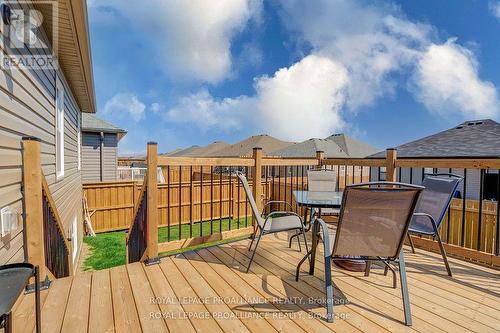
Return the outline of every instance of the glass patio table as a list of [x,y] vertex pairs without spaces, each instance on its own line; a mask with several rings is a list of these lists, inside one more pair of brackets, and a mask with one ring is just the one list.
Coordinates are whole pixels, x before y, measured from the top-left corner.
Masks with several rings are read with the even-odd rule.
[[[314,223],[315,220],[313,212],[313,208],[334,208],[341,209],[343,192],[331,191],[293,191],[295,200],[298,205],[306,208],[304,215],[304,221],[306,221],[307,213],[307,209],[311,209],[310,221],[312,230],[312,243],[311,248],[304,258],[310,255],[310,265],[309,274],[313,276],[314,272],[316,250],[319,239],[319,224]],[[335,259],[334,262],[342,268],[353,271],[364,271],[365,267],[365,261],[353,259]]]

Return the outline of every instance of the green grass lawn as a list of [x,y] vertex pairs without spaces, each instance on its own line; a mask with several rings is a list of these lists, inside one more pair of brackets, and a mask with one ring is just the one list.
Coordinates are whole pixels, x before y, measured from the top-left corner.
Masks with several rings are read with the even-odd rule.
[[[89,249],[89,256],[84,260],[83,269],[87,271],[104,269],[125,264],[126,258],[125,235],[124,231],[101,233],[94,237],[87,236],[83,238]],[[207,221],[193,224],[192,229],[192,237],[200,236],[200,228],[204,236],[211,234],[212,229],[214,234],[223,231],[238,229],[238,219],[223,219],[221,227],[220,220]],[[188,224],[182,224],[179,231],[179,225],[170,227],[170,237],[168,237],[168,227],[160,227],[158,232],[159,242],[164,242],[178,240],[180,231],[181,239],[190,238],[191,232],[191,226]],[[161,253],[162,256],[171,255],[224,243],[235,241],[246,238],[244,236],[207,243],[167,252]],[[240,218],[240,228],[244,228],[246,224],[244,218]],[[252,224],[251,216],[247,219],[248,227]]]

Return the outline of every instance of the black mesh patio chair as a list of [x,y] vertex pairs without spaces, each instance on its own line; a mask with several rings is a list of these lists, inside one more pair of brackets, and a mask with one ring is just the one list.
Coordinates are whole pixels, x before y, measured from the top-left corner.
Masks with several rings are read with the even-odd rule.
[[438,242],[443,259],[449,276],[453,276],[447,258],[446,252],[439,234],[439,228],[450,205],[452,199],[456,191],[459,184],[464,178],[453,174],[441,173],[438,174],[427,174],[424,179],[422,184],[425,189],[418,203],[408,231],[408,237],[413,253],[415,253],[414,245],[411,239],[410,235],[428,235],[433,237]]
[[[290,211],[272,211],[264,217],[262,215],[258,208],[246,178],[242,173],[237,173],[237,175],[242,184],[252,210],[252,213],[257,222],[257,227],[254,233],[249,248],[249,252],[251,249],[256,236],[257,240],[246,271],[248,273],[260,240],[263,235],[292,230],[302,232],[306,249],[308,251],[307,241],[302,220],[300,216],[294,212]],[[285,203],[280,201],[272,201],[265,204],[269,205],[277,203]],[[259,232],[257,237],[257,231]]]
[[[333,304],[333,291],[331,269],[331,260],[337,258],[355,257],[362,260],[369,260],[380,261],[386,265],[397,262],[399,266],[399,270],[405,318],[405,324],[410,326],[412,322],[406,275],[404,256],[402,249],[412,216],[419,197],[424,188],[421,186],[391,182],[375,182],[347,186],[344,192],[340,217],[336,228],[331,228],[321,219],[316,219],[314,223],[318,223],[313,230],[319,231],[324,245],[324,253],[327,318],[328,322],[333,322],[334,315]],[[298,281],[300,263],[296,273],[296,278]]]

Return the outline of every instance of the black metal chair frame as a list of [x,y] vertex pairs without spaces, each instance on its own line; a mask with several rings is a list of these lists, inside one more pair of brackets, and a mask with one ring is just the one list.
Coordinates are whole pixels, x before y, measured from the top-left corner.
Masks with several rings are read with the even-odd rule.
[[[361,187],[370,185],[397,186],[418,189],[421,191],[425,188],[421,186],[396,182],[371,182],[352,185],[347,186],[343,197],[337,232],[336,232],[333,249],[331,254],[329,253],[330,245],[330,239],[327,225],[323,220],[318,218],[314,220],[313,233],[319,233],[321,228],[324,249],[325,279],[327,318],[327,322],[333,322],[334,316],[333,304],[334,304],[331,268],[331,261],[336,258],[345,258],[345,256],[335,256],[337,244],[336,240],[341,236],[342,223],[345,204],[348,194],[349,188]],[[361,260],[374,261],[381,261],[385,266],[390,268],[394,275],[396,274],[394,269],[388,264],[391,262],[398,263],[404,311],[406,325],[411,327],[412,323],[411,309],[408,290],[404,254],[402,250],[404,242],[413,214],[409,214],[408,219],[405,225],[405,229],[399,242],[397,252],[398,256],[385,258],[379,257],[362,257]],[[296,272],[296,281],[299,280],[300,265],[310,256],[306,255],[298,264]],[[412,209],[412,213],[418,200],[414,200]],[[312,248],[318,245],[312,244]],[[317,237],[317,244],[319,241],[319,237]],[[309,259],[310,263],[314,258]],[[393,287],[396,288],[395,284]]]
[[457,178],[459,180],[456,184],[445,205],[442,210],[440,215],[436,221],[430,214],[416,212],[413,216],[422,216],[427,217],[430,221],[433,228],[433,232],[424,232],[416,230],[411,228],[411,224],[408,233],[408,239],[413,253],[415,254],[415,248],[412,240],[409,234],[426,235],[433,236],[434,239],[436,239],[439,245],[440,251],[447,270],[447,272],[450,277],[452,276],[452,272],[448,262],[447,255],[439,233],[439,228],[444,217],[450,205],[454,195],[456,193],[458,186],[463,179],[463,177],[450,173],[434,173],[430,174],[425,174],[425,176],[437,177],[441,176],[445,176]]
[[[39,268],[29,263],[15,263],[13,264],[8,264],[0,266],[0,270],[6,270],[12,268],[28,268],[32,269],[32,277],[34,277],[35,306],[36,326],[36,333],[41,333],[41,316],[40,293],[40,287]],[[12,333],[13,328],[12,317],[12,309],[8,313],[0,314],[0,328],[4,327],[5,333]],[[28,284],[26,287],[26,292],[28,293],[32,290]]]
[[[262,217],[262,214],[259,216],[256,215],[260,212],[254,211],[252,206],[252,213],[256,219],[264,219],[264,222],[262,226],[258,223],[256,223],[257,228],[255,228],[249,247],[248,251],[251,251],[253,243],[257,235],[257,231],[260,231],[252,254],[248,265],[246,271],[248,273],[254,257],[258,246],[261,239],[264,235],[276,233],[286,231],[295,230],[299,232],[302,232],[306,248],[306,251],[308,251],[307,241],[304,226],[302,219],[299,215],[292,211],[273,211],[268,214],[264,217]],[[274,230],[270,229],[266,231],[266,226],[272,218],[282,217],[285,216],[294,216],[298,218],[301,224],[301,228],[294,227],[282,229]],[[237,175],[239,179],[242,183],[246,194],[248,198],[252,198],[255,203],[252,193],[247,191],[247,187],[243,181],[243,180],[247,181],[245,175],[239,172],[238,171]],[[287,205],[292,206],[288,203],[283,201],[271,201],[266,203],[263,210],[263,212],[268,205],[275,203],[284,203]]]

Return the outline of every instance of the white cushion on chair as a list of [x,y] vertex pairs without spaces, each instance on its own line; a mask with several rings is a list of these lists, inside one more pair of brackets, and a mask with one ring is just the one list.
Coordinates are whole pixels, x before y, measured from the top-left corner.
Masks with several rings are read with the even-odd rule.
[[283,231],[293,229],[302,228],[302,224],[301,220],[298,216],[294,215],[288,215],[284,216],[271,217],[265,226],[264,231]]

